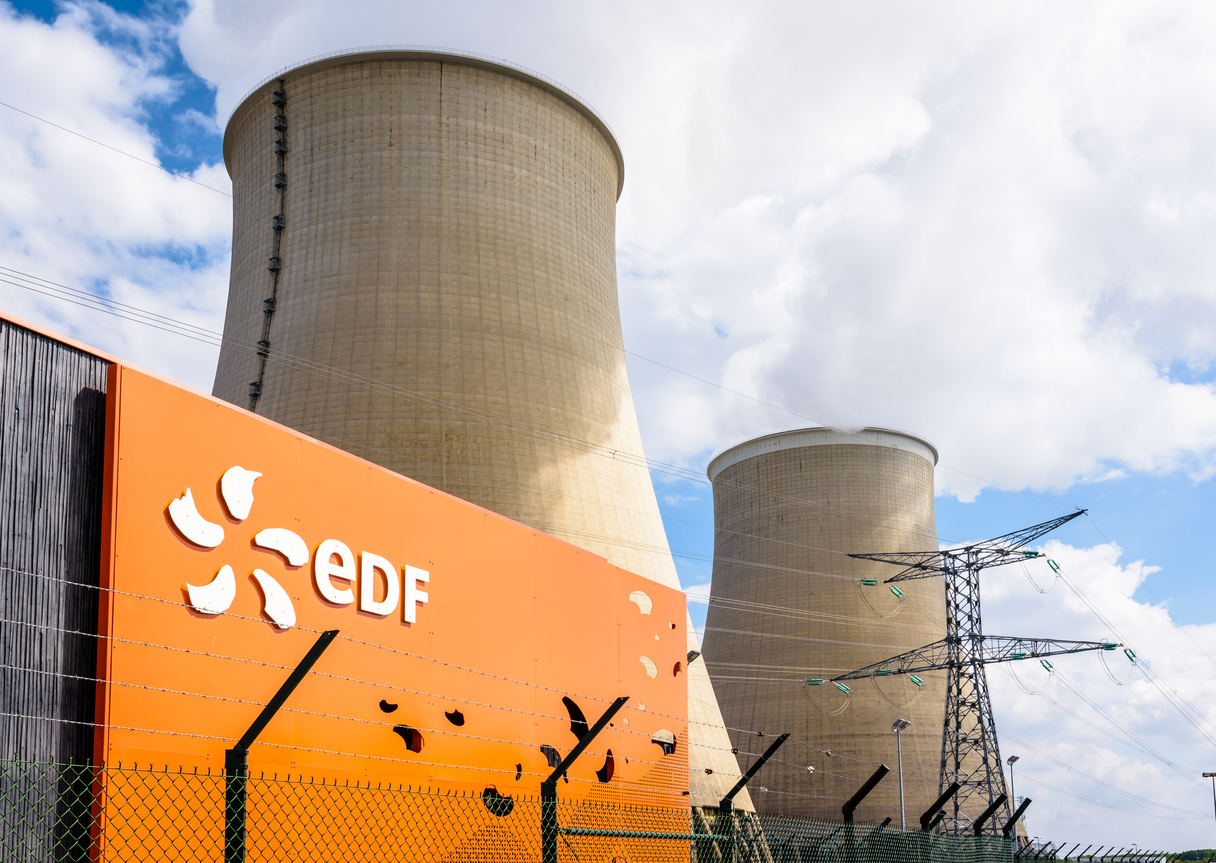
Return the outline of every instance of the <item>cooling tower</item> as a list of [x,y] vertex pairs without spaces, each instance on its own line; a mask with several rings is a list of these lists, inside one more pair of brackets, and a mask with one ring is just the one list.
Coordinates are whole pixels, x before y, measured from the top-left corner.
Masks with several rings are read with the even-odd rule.
[[[235,199],[231,286],[213,394],[378,464],[605,556],[610,562],[670,586],[679,587],[644,458],[626,370],[616,286],[615,207],[624,180],[621,151],[604,121],[578,97],[538,75],[485,58],[423,50],[377,50],[341,54],[291,68],[255,89],[239,104],[226,129],[223,148]],[[738,773],[703,662],[689,667],[693,805],[715,805]],[[690,624],[678,636],[696,647]]]
[[[793,735],[778,754],[784,763],[769,763],[750,785],[757,810],[841,819],[841,806],[882,762],[893,770],[856,812],[860,820],[899,819],[896,736],[891,729],[897,717],[913,721],[902,743],[906,807],[910,826],[936,800],[945,702],[945,674],[926,674],[920,687],[906,675],[853,681],[845,693],[830,678],[941,639],[945,630],[944,586],[938,578],[901,583],[902,597],[881,582],[899,572],[895,566],[851,559],[849,553],[936,549],[933,472],[938,453],[931,445],[911,435],[880,429],[847,432],[813,428],[760,437],[723,452],[708,466],[714,494],[715,550],[704,654],[727,727]],[[731,731],[744,768],[766,742],[750,735]]]

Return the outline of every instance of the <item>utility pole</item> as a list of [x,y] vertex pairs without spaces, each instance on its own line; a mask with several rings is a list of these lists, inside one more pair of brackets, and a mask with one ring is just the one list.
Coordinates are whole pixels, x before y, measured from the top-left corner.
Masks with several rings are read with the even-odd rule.
[[900,830],[906,830],[905,815],[904,784],[902,773],[902,731],[910,727],[912,721],[901,718],[897,718],[892,726],[892,730],[897,736],[897,762],[899,786],[900,821]]
[[[989,806],[1006,791],[985,670],[985,664],[1096,650],[1116,650],[1118,643],[1058,640],[985,635],[982,630],[980,608],[980,571],[993,566],[1040,557],[1039,553],[1026,548],[1029,543],[1086,512],[1081,511],[972,545],[934,551],[849,554],[854,558],[899,565],[904,568],[886,583],[944,576],[946,603],[946,637],[940,641],[834,678],[838,681],[947,669],[947,696],[939,777],[939,791],[956,782],[961,788],[952,800],[946,830],[961,835],[973,822],[963,808],[981,809]],[[1007,803],[1001,817],[1008,817],[1011,808]],[[997,831],[995,821],[985,830]]]

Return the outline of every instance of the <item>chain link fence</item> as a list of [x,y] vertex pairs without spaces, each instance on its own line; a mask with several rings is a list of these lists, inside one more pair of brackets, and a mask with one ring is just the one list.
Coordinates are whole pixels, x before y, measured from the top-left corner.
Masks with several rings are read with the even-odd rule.
[[259,776],[246,777],[243,843],[232,842],[232,817],[226,818],[226,779],[222,773],[16,762],[0,762],[0,860],[81,863],[96,861],[298,861],[302,863],[420,861],[440,863],[482,863],[486,861],[534,861],[538,863],[861,863],[1019,863],[1026,860],[1063,858],[1026,847],[1020,857],[1011,839],[896,830],[888,825],[737,812],[725,816],[713,810],[670,809],[637,805],[559,801],[547,821],[541,799],[502,795],[492,787],[471,795],[352,783]]

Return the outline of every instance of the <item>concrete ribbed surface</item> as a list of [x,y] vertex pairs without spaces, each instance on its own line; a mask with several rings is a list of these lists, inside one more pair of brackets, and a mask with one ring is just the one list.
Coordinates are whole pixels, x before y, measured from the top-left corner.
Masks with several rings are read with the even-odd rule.
[[[405,475],[596,552],[622,567],[678,588],[642,449],[625,363],[616,286],[615,207],[620,172],[614,145],[585,109],[515,73],[460,58],[381,54],[351,55],[291,70],[282,78],[288,145],[277,299],[258,413]],[[274,254],[272,220],[278,206],[274,82],[253,93],[234,113],[224,143],[235,196],[232,278],[214,395],[249,407],[248,385],[260,375],[256,349],[272,284],[266,261]],[[704,667],[689,668],[694,803],[716,803],[736,768]]]
[[[943,638],[945,628],[944,589],[940,578],[901,583],[904,595],[900,601],[881,582],[900,571],[894,566],[849,559],[847,553],[936,549],[932,449],[913,437],[871,429],[854,436],[824,429],[799,431],[739,446],[714,461],[715,558],[704,651],[727,726],[794,735],[779,756],[792,764],[769,764],[751,784],[757,810],[840,818],[841,806],[881,762],[893,769],[857,812],[859,820],[899,819],[894,720],[900,716],[914,722],[903,738],[906,809],[911,824],[936,799],[945,701],[944,673],[926,674],[920,690],[905,676],[855,681],[847,698],[828,679]],[[760,752],[766,741],[733,731],[734,744],[743,752]],[[878,578],[879,587],[861,586],[864,577]],[[805,678],[824,678],[823,686],[807,686]]]

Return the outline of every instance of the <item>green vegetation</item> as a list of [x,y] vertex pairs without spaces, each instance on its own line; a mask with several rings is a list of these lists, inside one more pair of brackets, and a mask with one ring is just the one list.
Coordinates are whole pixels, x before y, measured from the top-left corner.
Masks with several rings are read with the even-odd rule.
[[1178,853],[1173,859],[1177,861],[1204,861],[1204,863],[1216,855],[1216,849],[1199,849]]

